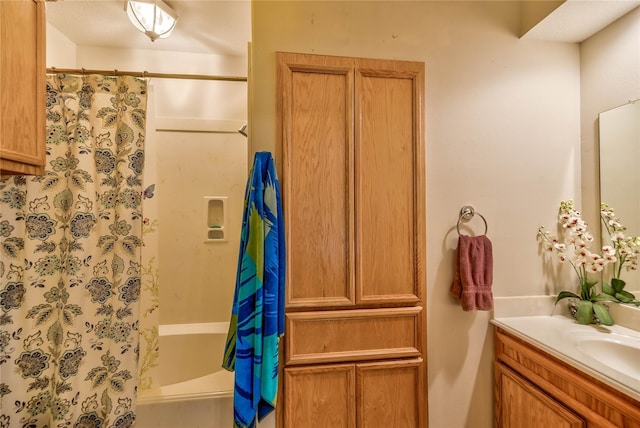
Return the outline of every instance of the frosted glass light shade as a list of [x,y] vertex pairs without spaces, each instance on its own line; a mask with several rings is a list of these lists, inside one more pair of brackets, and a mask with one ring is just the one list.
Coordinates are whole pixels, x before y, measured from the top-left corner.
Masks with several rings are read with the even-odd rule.
[[144,33],[153,41],[159,38],[164,38],[168,37],[174,28],[178,17],[176,13],[171,7],[161,0],[127,0],[125,6],[126,11],[129,18],[133,25],[140,31]]

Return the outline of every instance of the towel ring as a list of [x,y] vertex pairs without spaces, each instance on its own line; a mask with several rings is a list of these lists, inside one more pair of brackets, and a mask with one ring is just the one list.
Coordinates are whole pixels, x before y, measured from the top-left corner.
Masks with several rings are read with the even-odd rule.
[[459,217],[456,228],[459,236],[461,233],[459,227],[461,222],[464,220],[467,221],[471,220],[476,213],[483,221],[485,226],[485,230],[484,234],[486,235],[488,231],[488,225],[486,220],[484,216],[476,211],[472,206],[463,206],[459,213]]

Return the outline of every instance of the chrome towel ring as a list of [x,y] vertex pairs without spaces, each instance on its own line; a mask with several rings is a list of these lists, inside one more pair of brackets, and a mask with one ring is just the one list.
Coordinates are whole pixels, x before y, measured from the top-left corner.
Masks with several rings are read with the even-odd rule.
[[460,229],[459,230],[460,225],[463,220],[466,222],[471,220],[474,216],[476,214],[483,220],[485,228],[484,234],[486,235],[488,231],[488,225],[486,220],[484,216],[476,211],[472,206],[463,206],[460,211],[458,220],[456,228],[459,235],[461,234]]

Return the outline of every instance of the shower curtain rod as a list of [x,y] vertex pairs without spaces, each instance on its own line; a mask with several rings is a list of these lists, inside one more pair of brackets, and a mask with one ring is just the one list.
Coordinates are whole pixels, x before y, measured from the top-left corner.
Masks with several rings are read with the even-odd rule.
[[99,74],[113,76],[130,75],[145,78],[156,78],[179,79],[202,80],[232,81],[241,82],[247,82],[247,77],[239,76],[206,75],[198,74],[185,74],[163,73],[154,73],[145,71],[141,72],[123,71],[115,69],[111,70],[100,70],[80,68],[81,69],[61,68],[52,67],[46,69],[47,73],[60,73],[83,74]]

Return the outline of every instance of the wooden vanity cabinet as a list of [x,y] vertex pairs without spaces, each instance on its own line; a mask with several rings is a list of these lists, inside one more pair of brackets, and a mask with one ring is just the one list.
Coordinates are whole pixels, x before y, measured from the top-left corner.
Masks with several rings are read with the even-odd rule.
[[287,240],[286,330],[283,357],[283,401],[279,401],[278,426],[289,428],[310,427],[424,428],[427,424],[426,374],[425,253],[425,211],[423,119],[424,64],[420,62],[385,60],[288,53],[277,53],[278,79],[277,95],[280,175]]
[[45,60],[45,3],[41,0],[0,1],[0,175],[15,174],[38,175],[44,173],[45,155],[45,100],[46,92],[45,81],[46,77]]
[[640,428],[640,402],[634,399],[538,348],[496,326],[495,335],[495,415],[497,428],[571,427],[608,428],[620,427],[629,428]]

